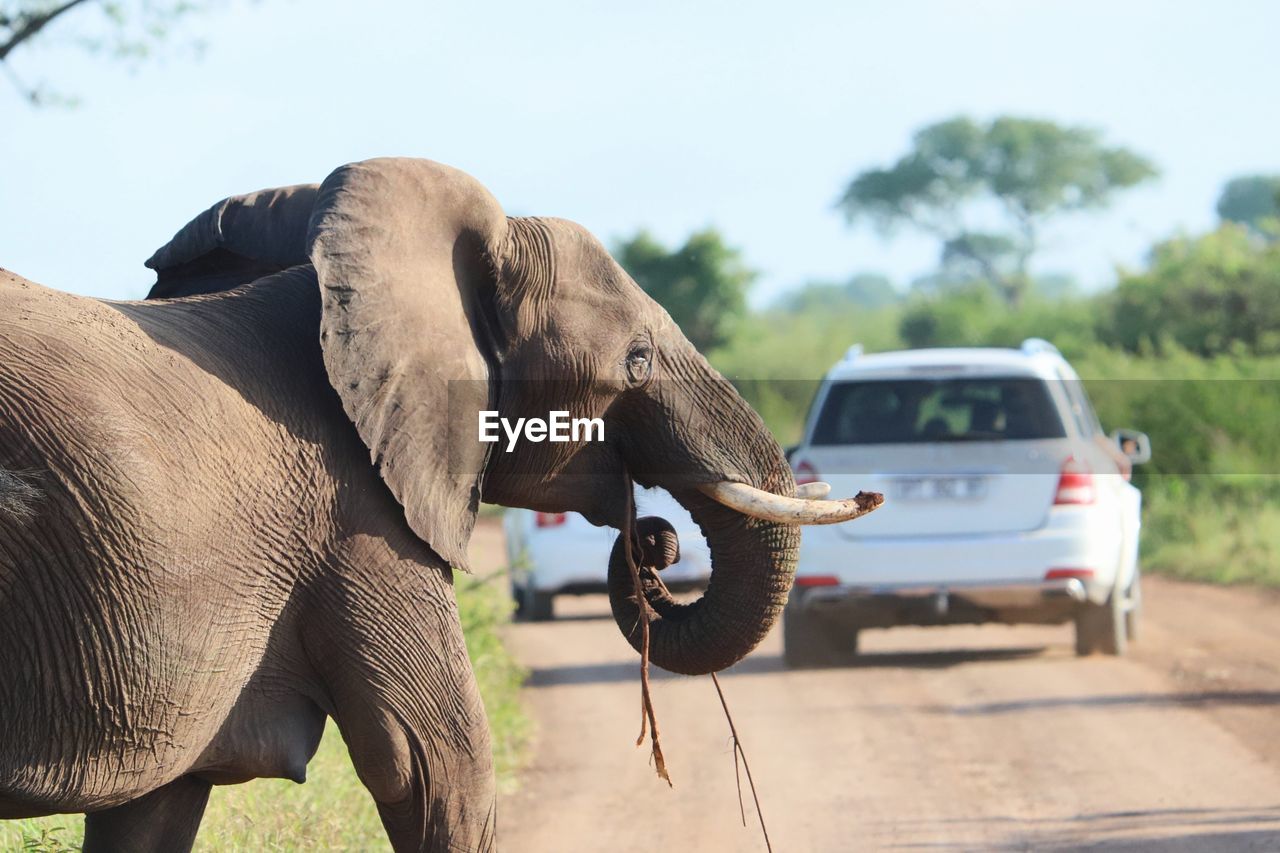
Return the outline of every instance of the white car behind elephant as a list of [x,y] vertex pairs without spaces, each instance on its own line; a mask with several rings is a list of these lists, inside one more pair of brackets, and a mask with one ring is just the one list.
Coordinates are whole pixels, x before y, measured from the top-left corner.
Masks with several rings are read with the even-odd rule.
[[[518,618],[536,621],[552,620],[556,596],[602,593],[607,592],[607,562],[617,534],[613,529],[593,526],[579,513],[545,513],[522,509],[509,509],[503,514],[513,596],[516,602]],[[671,523],[679,538],[681,560],[661,571],[661,578],[668,588],[676,592],[704,588],[710,575],[710,552],[702,534],[687,511],[665,490],[658,488],[647,490],[635,487],[637,516],[660,516]]]
[[857,346],[825,376],[810,412],[802,443],[789,454],[798,483],[824,478],[836,489],[865,488],[885,493],[885,506],[859,523],[810,528],[804,532],[796,581],[784,614],[784,649],[789,665],[836,665],[854,658],[859,630],[907,625],[1075,622],[1077,653],[1121,654],[1135,634],[1141,600],[1138,564],[1141,494],[1128,480],[1133,464],[1150,458],[1147,436],[1127,429],[1104,434],[1077,374],[1050,343],[1031,338],[1018,349],[931,349],[863,355]]

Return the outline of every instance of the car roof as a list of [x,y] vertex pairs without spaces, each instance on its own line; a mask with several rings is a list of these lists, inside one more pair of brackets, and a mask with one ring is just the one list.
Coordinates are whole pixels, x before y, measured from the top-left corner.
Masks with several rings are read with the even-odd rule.
[[844,359],[833,366],[825,378],[830,380],[895,376],[928,376],[936,373],[941,375],[1011,373],[1054,379],[1064,374],[1070,378],[1074,373],[1055,348],[1043,341],[1028,341],[1021,349],[1007,348],[931,348],[864,354],[855,345]]

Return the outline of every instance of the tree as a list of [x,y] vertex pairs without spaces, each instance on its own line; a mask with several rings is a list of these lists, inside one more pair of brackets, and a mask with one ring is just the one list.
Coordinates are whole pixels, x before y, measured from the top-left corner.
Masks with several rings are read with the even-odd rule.
[[[934,298],[973,288],[985,288],[995,293],[995,289],[984,276],[962,266],[949,266],[944,264],[941,268],[913,279],[909,284],[907,295]],[[1059,301],[1078,295],[1078,283],[1071,274],[1062,272],[1045,272],[1027,276],[1028,293],[1042,300]]]
[[905,222],[941,241],[940,264],[961,279],[979,277],[994,285],[1010,306],[1019,305],[1030,285],[1028,266],[1046,222],[1067,212],[1104,208],[1116,192],[1157,176],[1153,163],[1126,148],[1104,146],[1097,130],[1080,127],[1066,127],[1047,121],[1005,116],[984,125],[962,116],[925,127],[915,134],[911,150],[890,167],[864,170],[850,182],[839,202],[851,224],[865,217],[886,233]]
[[1232,222],[1244,225],[1256,234],[1268,236],[1273,240],[1277,235],[1276,220],[1280,218],[1280,175],[1250,175],[1233,178],[1224,185],[1216,206],[1217,213],[1224,222]]
[[1154,247],[1150,267],[1145,271],[1124,276],[1109,299],[1110,309],[1099,313],[1110,320],[1102,332],[1104,341],[1137,353],[1169,341],[1202,357],[1243,352],[1261,356],[1280,353],[1280,242],[1257,242],[1243,225],[1229,223],[1201,237],[1176,238]]
[[666,309],[690,341],[704,353],[727,342],[733,325],[746,314],[746,293],[758,274],[746,266],[739,250],[727,245],[717,230],[709,228],[693,233],[680,248],[671,251],[644,229],[616,246],[615,255],[619,262],[643,289]]
[[823,282],[811,282],[781,298],[777,304],[780,309],[790,313],[800,314],[815,310],[828,312],[846,306],[875,310],[899,302],[901,297],[888,278],[876,273],[858,273],[845,283]]
[[[174,22],[204,5],[196,0],[135,0],[131,2],[113,2],[109,0],[0,0],[0,63],[13,83],[28,101],[37,106],[66,100],[53,93],[42,84],[28,84],[19,77],[12,67],[10,56],[14,50],[37,39],[44,40],[49,28],[56,22],[60,23],[74,11],[79,10],[83,27],[74,37],[75,43],[86,50],[110,53],[118,57],[142,58],[163,39]],[[84,15],[94,8],[100,13],[96,17]]]
[[946,346],[986,346],[995,345],[990,336],[991,327],[1006,311],[1004,305],[990,289],[971,282],[969,286],[959,286],[936,298],[915,298],[907,305],[900,319],[898,331],[905,345],[911,348]]

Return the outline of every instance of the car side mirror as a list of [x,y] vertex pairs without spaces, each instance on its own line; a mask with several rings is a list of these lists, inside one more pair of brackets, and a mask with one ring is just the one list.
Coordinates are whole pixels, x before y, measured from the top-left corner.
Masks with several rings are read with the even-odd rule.
[[1152,455],[1150,437],[1146,434],[1137,430],[1125,429],[1117,429],[1111,433],[1111,438],[1116,444],[1122,453],[1130,459],[1133,464],[1142,464],[1150,461]]

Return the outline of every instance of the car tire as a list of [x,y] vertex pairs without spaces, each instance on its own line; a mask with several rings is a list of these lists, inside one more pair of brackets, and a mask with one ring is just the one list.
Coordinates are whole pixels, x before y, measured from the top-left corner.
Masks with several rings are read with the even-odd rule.
[[1123,655],[1127,649],[1128,635],[1128,613],[1125,604],[1127,597],[1119,589],[1113,590],[1105,604],[1085,603],[1075,617],[1076,655],[1083,656],[1099,653],[1115,656]]
[[783,659],[788,668],[816,668],[846,666],[852,664],[857,658],[858,630],[855,626],[840,625],[828,620],[821,620],[790,610],[783,613]]
[[540,622],[551,621],[554,617],[554,594],[530,589],[525,591],[523,602],[524,620],[532,622]]

